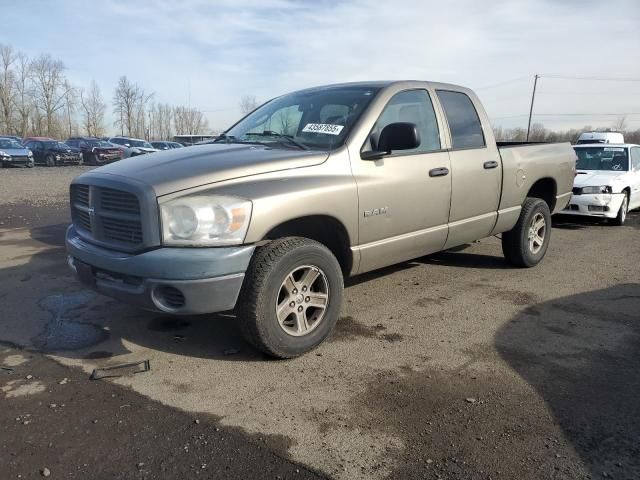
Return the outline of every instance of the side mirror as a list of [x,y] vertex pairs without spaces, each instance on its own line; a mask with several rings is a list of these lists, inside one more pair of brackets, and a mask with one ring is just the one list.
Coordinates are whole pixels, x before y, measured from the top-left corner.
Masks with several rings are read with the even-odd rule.
[[125,143],[124,146],[128,148],[130,147],[130,144],[129,143]]
[[361,153],[361,158],[365,160],[376,160],[397,150],[408,150],[416,148],[420,145],[421,141],[419,132],[415,124],[406,122],[396,122],[388,125],[381,131],[375,150]]

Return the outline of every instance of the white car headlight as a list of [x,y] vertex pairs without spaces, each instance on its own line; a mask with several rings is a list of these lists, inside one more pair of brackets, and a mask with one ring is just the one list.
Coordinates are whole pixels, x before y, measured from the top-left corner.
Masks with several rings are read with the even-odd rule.
[[163,243],[169,245],[213,246],[241,244],[244,240],[248,228],[251,215],[252,205],[250,201],[235,197],[203,194],[183,197],[171,200],[160,204]]
[[587,187],[582,187],[582,193],[585,194],[593,194],[608,193],[612,193],[612,188],[609,186],[585,186]]
[[0,157],[10,157],[10,155],[5,152],[0,150]]
[[28,153],[28,157],[33,157],[33,155],[32,151],[29,150]]

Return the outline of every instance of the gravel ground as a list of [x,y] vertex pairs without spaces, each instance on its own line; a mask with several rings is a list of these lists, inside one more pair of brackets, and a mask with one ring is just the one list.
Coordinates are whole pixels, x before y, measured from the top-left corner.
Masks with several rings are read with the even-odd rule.
[[22,168],[14,168],[0,169],[0,184],[1,200],[3,207],[3,214],[0,218],[0,228],[11,228],[27,226],[33,227],[70,221],[68,211],[68,190],[71,179],[96,167],[84,166],[66,166],[57,168],[35,167],[30,169]]
[[[139,423],[111,435],[89,422],[103,398],[88,395],[96,383],[86,379],[94,368],[135,360],[149,359],[152,368],[149,372],[112,379],[115,395],[128,395],[126,403],[152,405],[160,414],[141,415],[147,442],[167,434],[164,423],[180,430],[191,418],[213,419],[211,425],[235,433],[240,451],[218,450],[239,464],[255,461],[252,472],[271,472],[269,457],[247,453],[256,438],[278,456],[336,479],[429,478],[429,479],[640,479],[640,213],[632,212],[624,228],[593,220],[555,218],[551,246],[543,263],[534,269],[509,269],[501,256],[499,240],[493,238],[348,280],[343,310],[333,337],[310,355],[290,361],[270,361],[248,347],[239,336],[233,314],[178,318],[139,311],[86,291],[68,274],[62,241],[67,221],[66,189],[73,169],[59,169],[59,175],[69,174],[55,188],[45,180],[46,190],[29,186],[39,171],[44,178],[48,170],[0,172],[0,188],[10,187],[15,199],[22,190],[33,192],[26,207],[11,228],[0,227],[0,302],[6,307],[0,324],[0,338],[34,355],[34,368],[20,372],[20,382],[9,374],[0,381],[0,397],[12,402],[10,408],[0,409],[1,425],[12,425],[23,413],[34,413],[40,401],[44,405],[67,401],[57,397],[57,385],[45,380],[45,391],[22,385],[24,373],[39,377],[43,351],[60,364],[50,378],[76,375],[66,391],[77,398],[75,415],[90,427],[64,437],[65,456],[45,456],[51,431],[70,432],[72,417],[44,415],[42,430],[22,430],[15,441],[3,430],[0,452],[14,452],[10,472],[39,472],[35,458],[58,459],[53,472],[81,472],[84,463],[103,466],[108,460],[97,452],[138,432]],[[155,474],[185,438],[179,432],[165,445],[156,441],[157,454],[141,461]],[[133,447],[115,456],[115,465],[126,465],[126,478],[139,460]],[[183,478],[200,457],[185,457],[184,470],[169,472],[166,477]],[[98,423],[115,421],[116,405],[106,402]],[[0,198],[0,222],[15,205]],[[25,396],[11,397],[20,386]]]

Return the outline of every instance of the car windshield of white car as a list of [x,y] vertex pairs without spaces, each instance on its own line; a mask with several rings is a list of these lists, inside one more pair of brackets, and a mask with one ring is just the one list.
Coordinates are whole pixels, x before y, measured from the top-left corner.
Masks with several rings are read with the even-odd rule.
[[587,148],[575,148],[578,158],[576,166],[578,170],[620,171],[628,171],[629,167],[629,163],[627,149],[623,147],[589,147]]

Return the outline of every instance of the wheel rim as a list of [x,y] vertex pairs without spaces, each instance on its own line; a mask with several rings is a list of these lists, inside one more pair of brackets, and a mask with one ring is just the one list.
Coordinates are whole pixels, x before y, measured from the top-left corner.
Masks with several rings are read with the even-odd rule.
[[287,334],[298,337],[306,335],[315,330],[324,318],[329,302],[329,286],[327,278],[323,271],[316,266],[306,265],[295,268],[286,275],[279,289],[276,301],[275,312],[280,326]]
[[621,218],[622,222],[624,222],[626,218],[627,212],[627,198],[625,194],[621,208]]
[[529,248],[531,253],[535,254],[539,253],[543,246],[546,234],[546,221],[542,213],[537,213],[532,219],[529,230],[528,239]]

